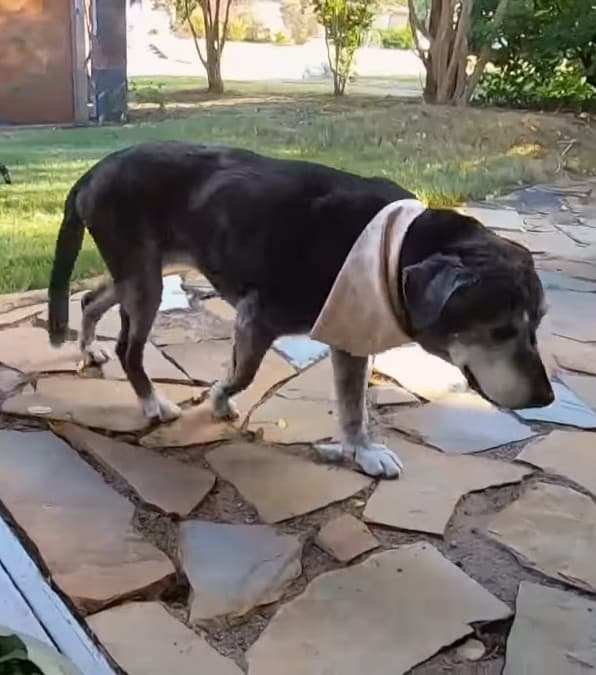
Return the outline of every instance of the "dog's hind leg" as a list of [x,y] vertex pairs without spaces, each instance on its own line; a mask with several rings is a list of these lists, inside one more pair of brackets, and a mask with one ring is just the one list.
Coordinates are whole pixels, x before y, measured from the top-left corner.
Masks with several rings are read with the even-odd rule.
[[372,443],[369,437],[366,404],[366,391],[368,375],[368,359],[364,357],[356,357],[341,350],[331,349],[335,383],[337,394],[339,419],[343,437],[343,444],[328,444],[315,446],[321,456],[328,460],[353,459],[368,476],[397,477],[404,467],[395,453],[383,445]]
[[232,363],[228,376],[223,382],[216,383],[209,392],[212,405],[212,413],[215,417],[223,419],[236,417],[237,411],[230,398],[247,388],[252,382],[267,351],[271,345],[275,337],[262,320],[258,306],[258,298],[250,296],[241,300],[236,306],[237,312],[234,330],[234,339]]
[[117,297],[113,284],[109,282],[99,286],[95,289],[86,293],[81,299],[81,305],[83,313],[79,344],[85,365],[100,365],[111,358],[110,352],[95,341],[96,327],[103,314],[111,307],[117,303]]
[[180,416],[181,410],[177,405],[161,397],[154,387],[143,366],[143,353],[153,322],[161,301],[162,285],[161,273],[155,274],[145,270],[142,277],[136,277],[117,284],[116,292],[121,306],[122,329],[115,349],[123,368],[138,398],[144,414],[150,420],[170,421]]

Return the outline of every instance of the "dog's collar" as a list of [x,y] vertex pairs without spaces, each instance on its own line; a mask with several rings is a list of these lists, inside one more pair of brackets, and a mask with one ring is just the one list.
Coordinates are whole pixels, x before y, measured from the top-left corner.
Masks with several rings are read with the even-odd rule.
[[311,332],[311,337],[357,356],[366,356],[382,352],[411,341],[406,331],[407,319],[400,297],[399,263],[403,241],[410,224],[427,208],[417,200],[409,199],[394,202],[383,208],[365,228],[350,251],[335,281],[331,291]]

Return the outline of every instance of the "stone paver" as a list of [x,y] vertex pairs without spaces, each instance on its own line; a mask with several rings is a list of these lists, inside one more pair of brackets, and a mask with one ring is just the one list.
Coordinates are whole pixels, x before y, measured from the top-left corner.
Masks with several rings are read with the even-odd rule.
[[[190,378],[163,355],[161,351],[152,344],[148,342],[145,346],[143,360],[144,367],[149,377],[155,381],[164,381],[190,383]],[[118,358],[111,358],[101,366],[102,373],[105,379],[125,380],[127,377],[122,367]],[[115,354],[114,349],[111,355]]]
[[5,364],[22,372],[27,373],[58,372],[75,372],[81,359],[81,354],[76,342],[68,342],[58,349],[54,348],[50,345],[47,330],[30,326],[21,326],[0,331],[0,347],[1,361]]
[[475,456],[457,455],[446,455],[436,450],[401,441],[387,443],[400,456],[406,468],[398,481],[381,481],[369,499],[364,512],[364,517],[367,521],[388,526],[442,535],[457,503],[466,493],[520,481],[531,472],[513,464]]
[[[89,427],[122,432],[141,431],[149,425],[141,410],[131,385],[126,381],[115,381],[68,376],[53,376],[38,380],[35,390],[29,386],[20,394],[6,400],[2,406],[2,412],[20,415],[62,421],[69,421]],[[176,384],[158,383],[155,388],[166,398],[178,404],[191,400],[199,395],[199,390],[194,387]]]
[[262,430],[263,438],[266,442],[287,444],[300,443],[312,443],[323,440],[337,438],[338,428],[335,410],[335,397],[332,368],[330,359],[325,359],[289,381],[275,392],[269,399],[255,409],[250,418],[249,430],[256,432]]
[[163,347],[164,354],[174,362],[195,380],[206,384],[210,384],[225,378],[229,370],[232,356],[232,340],[210,340],[198,342],[183,342],[179,344],[173,344]]
[[527,421],[548,422],[588,429],[596,428],[596,412],[590,408],[568,387],[561,383],[552,381],[553,390],[555,394],[555,401],[547,407],[516,410],[514,414]]
[[468,387],[465,378],[458,368],[430,354],[417,345],[406,345],[375,356],[374,361],[374,370],[398,382],[401,386],[420,397],[430,400],[435,400],[441,398],[450,392],[465,391]]
[[[121,322],[119,310],[119,306],[114,306],[105,313],[97,324],[96,333],[97,337],[106,338],[117,339],[119,335],[121,327]],[[82,310],[80,300],[72,300],[69,304],[69,328],[78,334],[80,332],[82,319]],[[47,310],[38,318],[47,323],[48,318]]]
[[430,657],[440,649],[472,632],[471,622],[504,619],[511,614],[509,608],[498,600],[446,559],[430,545],[419,543],[372,556],[362,564],[321,575],[311,582],[304,593],[280,608],[272,620],[248,653],[249,675],[278,675],[282,662],[285,675],[325,675],[332,672],[347,675],[361,675],[364,671],[372,675],[401,674]]
[[592,294],[580,292],[551,290],[546,293],[547,304],[549,308],[545,322],[554,334],[584,342],[596,342],[596,314],[594,310],[595,299]]
[[7,312],[0,314],[0,327],[10,326],[13,325],[42,313],[46,307],[46,303],[42,304],[34,304],[21,307],[17,307]]
[[296,368],[301,370],[315,363],[329,354],[329,346],[304,336],[284,336],[276,340],[274,344],[275,349],[279,352]]
[[379,407],[391,405],[395,405],[413,403],[420,401],[412,394],[398,386],[385,385],[369,387],[369,401],[374,405]]
[[532,429],[516,420],[513,416],[496,408],[475,394],[463,393],[455,393],[447,395],[435,402],[413,408],[401,409],[385,416],[386,424],[406,433],[420,438],[425,442],[449,453],[476,452],[527,439],[534,435]]
[[380,544],[364,523],[350,514],[346,513],[331,520],[324,524],[319,531],[315,540],[317,545],[340,562],[349,562],[360,555],[379,547]]
[[206,340],[214,340],[231,339],[233,328],[232,324],[201,308],[200,310],[192,313],[192,321],[186,316],[158,315],[151,334],[151,341],[158,346],[172,345],[188,343],[195,343]]
[[560,377],[565,384],[586,404],[593,410],[596,409],[596,377],[583,374],[562,373]]
[[265,525],[239,525],[215,523],[204,521],[189,521],[182,523],[180,530],[180,561],[191,585],[190,612],[190,621],[194,623],[226,615],[241,616],[257,606],[271,603],[280,598],[290,583],[301,574],[302,541],[296,536],[277,533],[272,527]]
[[120,476],[130,485],[144,502],[157,507],[165,512],[184,516],[198,506],[214,486],[215,476],[209,471],[194,464],[183,463],[171,457],[165,457],[151,450],[119,441],[74,425],[57,423],[53,430],[78,450],[90,455],[102,465]]
[[521,581],[516,602],[516,616],[508,639],[506,665],[503,675],[581,675],[596,672],[596,602],[573,593]]
[[572,371],[589,374],[596,375],[596,346],[556,336],[549,336],[545,341],[545,348],[549,350],[553,355],[558,365],[562,368]]
[[503,510],[489,523],[489,534],[501,543],[511,549],[524,565],[534,568],[555,579],[588,591],[596,592],[596,508],[594,500],[567,487],[541,483],[531,487],[517,500]]
[[221,298],[217,297],[206,300],[203,304],[204,308],[213,314],[225,321],[234,321],[236,316],[236,311],[232,306]]
[[544,437],[537,439],[523,449],[516,459],[538,467],[550,473],[562,475],[580,485],[596,495],[596,434],[587,432],[557,430]]
[[499,231],[522,231],[525,229],[523,220],[519,214],[515,209],[492,208],[481,206],[468,206],[458,209],[462,214],[475,218],[491,229]]
[[570,277],[560,272],[544,270],[539,270],[538,274],[545,291],[556,290],[563,290],[594,293],[596,292],[596,282],[588,280]]
[[88,624],[117,663],[130,675],[195,675],[199,672],[211,675],[241,675],[242,671],[230,660],[221,655],[207,643],[205,639],[188,628],[171,616],[161,604],[152,602],[135,602],[112,608],[96,614],[88,619]]
[[245,443],[236,443],[215,449],[207,454],[207,461],[220,476],[234,485],[245,499],[254,505],[263,521],[274,523],[305,514],[330,504],[347,498],[371,484],[371,479],[346,469],[315,463],[308,459],[288,453],[280,449]]
[[124,596],[142,591],[155,596],[167,586],[175,570],[167,556],[143,539],[132,527],[133,505],[110,488],[97,473],[60,439],[48,432],[21,432],[0,430],[0,491],[3,503],[38,548],[55,581],[82,611],[96,611]]

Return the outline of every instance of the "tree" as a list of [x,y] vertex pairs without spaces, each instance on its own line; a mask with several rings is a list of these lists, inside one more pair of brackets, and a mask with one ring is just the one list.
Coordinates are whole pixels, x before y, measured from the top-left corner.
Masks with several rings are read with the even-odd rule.
[[[230,10],[233,0],[183,0],[185,18],[190,29],[198,56],[206,71],[208,83],[208,91],[217,94],[222,94],[224,90],[224,84],[221,72],[221,59],[227,38],[230,15]],[[205,44],[205,55],[201,49],[200,40],[193,19],[193,14],[198,8],[201,12],[204,26]]]
[[[490,58],[493,41],[506,15],[509,0],[496,0],[494,10],[477,57],[476,63],[472,73],[468,72],[470,52],[470,38],[474,0],[408,0],[411,27],[415,37],[417,50],[426,68],[426,78],[424,90],[424,100],[430,103],[464,105],[469,102]],[[423,45],[421,37],[425,39],[427,45]]]
[[329,63],[332,73],[334,82],[334,94],[341,97],[345,92],[346,86],[351,74],[356,51],[362,44],[367,32],[372,27],[376,8],[374,0],[313,0],[314,7],[319,21],[324,27]]
[[281,14],[284,25],[291,37],[294,43],[299,45],[306,43],[309,38],[316,34],[317,26],[317,21],[313,9],[311,0],[282,0],[281,7]]

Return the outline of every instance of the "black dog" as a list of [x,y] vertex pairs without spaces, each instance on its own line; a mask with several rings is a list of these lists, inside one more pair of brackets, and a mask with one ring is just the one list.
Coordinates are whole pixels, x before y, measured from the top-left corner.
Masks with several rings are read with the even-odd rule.
[[[245,150],[173,142],[145,144],[107,156],[77,181],[67,197],[50,284],[49,329],[52,344],[62,344],[68,327],[68,282],[87,227],[105,260],[114,281],[86,295],[80,346],[87,358],[100,358],[93,349],[96,323],[107,308],[119,302],[123,327],[115,350],[147,416],[167,421],[181,414],[176,405],[159,398],[143,367],[142,353],[161,299],[163,266],[170,263],[192,263],[237,310],[232,369],[228,378],[212,389],[213,413],[223,418],[234,413],[230,398],[251,384],[264,355],[278,335],[309,333],[351,248],[370,220],[386,205],[413,195],[387,179],[365,178],[312,163],[267,158]],[[553,399],[552,390],[536,347],[536,330],[542,316],[543,291],[528,250],[491,233],[475,220],[449,210],[426,209],[410,226],[404,240],[398,272],[400,301],[406,312],[404,331],[427,350],[460,366],[473,388],[496,404],[510,408],[548,405]],[[368,359],[332,349],[344,453],[370,475],[398,476],[402,464],[392,451],[371,442],[366,426],[365,395]]]
[[1,163],[0,164],[0,176],[5,180],[3,181],[7,184],[11,184],[12,182],[11,176],[9,171],[5,164]]

